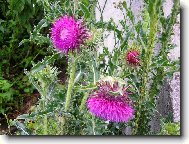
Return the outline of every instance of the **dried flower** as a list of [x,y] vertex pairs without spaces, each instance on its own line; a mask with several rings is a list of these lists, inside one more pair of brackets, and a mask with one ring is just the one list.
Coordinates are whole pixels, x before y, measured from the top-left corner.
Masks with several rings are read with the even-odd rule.
[[120,81],[110,77],[109,77],[102,79],[98,84],[98,89],[93,91],[92,92],[89,97],[87,101],[87,108],[88,106],[90,112],[94,114],[96,116],[101,118],[105,120],[108,120],[114,122],[127,122],[133,118],[134,116],[134,110],[132,106],[132,102],[130,98],[128,96],[128,92],[126,91],[128,87],[125,87]]
[[88,37],[88,32],[83,23],[83,21],[79,20],[75,20],[74,17],[67,16],[63,16],[55,21],[51,30],[51,39],[55,48],[61,52],[66,53],[66,54],[70,51],[78,50],[80,47],[80,45],[84,43],[84,42]]

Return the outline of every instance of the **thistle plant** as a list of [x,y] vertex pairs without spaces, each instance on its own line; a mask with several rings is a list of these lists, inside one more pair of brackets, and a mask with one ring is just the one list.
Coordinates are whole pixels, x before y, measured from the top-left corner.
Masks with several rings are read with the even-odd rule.
[[[76,50],[78,50],[79,49],[81,44],[83,44],[86,39],[88,38],[87,29],[86,29],[81,21],[77,21],[72,17],[67,16],[63,16],[63,17],[58,19],[54,24],[52,30],[51,38],[54,45],[56,49],[57,49],[61,52],[68,54],[70,51],[69,56],[71,60],[69,64],[72,67],[70,71],[70,76],[66,98],[65,107],[65,111],[68,111],[70,103],[71,95],[73,87],[75,76],[77,60],[77,54]],[[75,52],[74,54],[72,53]]]
[[[103,22],[103,10],[98,7],[98,1],[75,1],[58,3],[54,2],[50,3],[46,0],[45,12],[46,10],[45,20],[50,30],[50,38],[48,34],[46,38],[49,44],[48,49],[52,54],[33,66],[31,70],[26,72],[32,83],[36,88],[41,96],[38,104],[31,114],[20,116],[14,121],[17,125],[20,119],[31,120],[36,123],[33,130],[25,124],[24,129],[35,135],[39,134],[46,135],[54,134],[69,135],[125,135],[124,128],[131,127],[132,131],[131,135],[146,135],[150,134],[150,122],[156,110],[156,103],[155,99],[158,95],[163,79],[168,76],[172,76],[173,72],[178,71],[179,67],[178,63],[170,61],[167,55],[170,49],[170,38],[173,27],[175,23],[179,8],[179,1],[175,1],[170,18],[164,18],[162,9],[163,5],[163,0],[145,1],[142,17],[143,20],[136,22],[132,11],[125,1],[119,3],[115,6],[124,14],[124,19],[120,21],[121,28],[120,30],[112,18],[109,22]],[[60,68],[55,68],[56,62],[60,62],[62,59],[66,59],[68,64],[67,71],[67,81],[61,84],[58,69]],[[111,53],[104,44],[104,38],[103,31],[113,31],[115,43],[114,49]],[[96,8],[100,10],[101,14],[101,19],[96,23],[94,13],[89,11],[88,6],[93,10]],[[159,54],[155,56],[154,51],[156,43],[161,43],[161,48]],[[38,126],[42,119],[43,123],[43,132],[38,130],[42,128]],[[98,52],[100,46],[103,48],[102,53]],[[52,125],[55,127],[54,132],[50,131]],[[157,37],[157,33],[161,33],[161,38]],[[61,5],[68,6],[62,10]],[[52,11],[55,6],[57,11]],[[36,26],[42,29],[43,27]]]

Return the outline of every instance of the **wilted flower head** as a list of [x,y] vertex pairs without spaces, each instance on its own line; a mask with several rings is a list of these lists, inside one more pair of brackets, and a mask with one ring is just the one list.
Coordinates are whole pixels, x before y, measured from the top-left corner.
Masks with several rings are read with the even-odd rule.
[[97,90],[92,91],[87,101],[87,108],[88,106],[90,112],[96,116],[101,118],[105,120],[108,120],[114,122],[127,122],[133,118],[134,116],[134,110],[132,106],[132,102],[130,98],[128,96],[128,92],[126,91],[128,87],[124,86],[123,83],[124,81],[110,77],[105,77],[99,81]]
[[136,66],[140,64],[140,62],[139,55],[140,55],[139,51],[135,50],[129,50],[126,54],[126,60],[128,63],[128,64]]
[[80,45],[84,43],[84,42],[88,37],[88,32],[83,23],[83,21],[79,20],[75,20],[74,17],[67,16],[63,16],[55,21],[52,28],[51,29],[51,39],[55,48],[60,51],[67,54],[70,50],[71,51],[79,49]]

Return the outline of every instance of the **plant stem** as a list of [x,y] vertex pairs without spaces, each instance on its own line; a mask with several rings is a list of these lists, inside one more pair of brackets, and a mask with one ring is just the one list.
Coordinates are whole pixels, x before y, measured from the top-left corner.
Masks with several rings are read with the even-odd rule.
[[[43,120],[44,124],[44,128],[43,126],[44,130],[43,128],[44,134],[44,135],[48,135],[48,128],[46,127],[48,127],[47,114],[45,114],[44,117],[44,122]],[[44,110],[46,105],[45,101],[46,99],[43,101],[43,110]]]
[[95,130],[96,125],[95,124],[95,118],[92,114],[92,123],[93,135],[96,135]]
[[81,104],[79,108],[80,111],[82,111],[84,107],[89,94],[88,92],[85,92],[81,102]]
[[6,121],[8,125],[9,134],[11,134],[12,136],[10,126],[11,126],[8,118],[6,114],[4,114],[4,115],[6,119]]
[[61,135],[65,135],[65,130],[64,132],[65,128],[65,118],[66,117],[62,116],[60,125],[61,125],[60,129],[61,131]]
[[78,0],[73,0],[74,6],[74,14],[75,14],[78,8]]
[[[172,10],[171,16],[168,23],[162,23],[163,27],[164,27],[163,32],[165,32],[164,36],[163,34],[162,36],[164,40],[160,42],[162,43],[162,45],[159,55],[157,57],[163,56],[162,57],[164,58],[162,59],[167,59],[168,61],[167,54],[169,52],[168,45],[169,41],[170,43],[171,34],[172,34],[171,32],[173,31],[173,27],[176,22],[177,16],[178,13],[180,8],[179,5],[179,0],[175,0],[174,3]],[[159,67],[155,70],[158,71],[155,73],[157,73],[155,77],[154,76],[153,81],[150,92],[150,100],[153,101],[154,101],[154,97],[155,97],[157,92],[159,92],[159,89],[156,88],[158,84],[162,84],[163,79],[166,74],[165,69],[164,71],[164,67]]]
[[65,112],[67,112],[69,108],[70,104],[71,96],[74,84],[75,75],[76,71],[76,58],[75,60],[73,56],[73,61],[68,65],[73,67],[71,67],[70,75],[70,79],[69,80],[67,93],[66,97],[65,108]]
[[[85,92],[84,95],[84,96],[81,103],[79,110],[80,109],[81,112],[83,109],[89,94],[89,92]],[[92,65],[93,75],[93,83],[95,87],[96,85],[96,68],[95,70],[96,66],[96,64],[94,61]]]
[[140,90],[141,95],[140,96],[138,102],[138,109],[136,114],[135,125],[134,134],[139,134],[139,135],[148,133],[149,131],[148,123],[149,117],[148,118],[149,114],[148,111],[149,111],[144,104],[148,101],[149,95],[148,87],[149,79],[150,67],[152,60],[153,53],[155,42],[156,37],[157,33],[158,20],[157,7],[158,0],[155,0],[155,2],[149,4],[150,9],[151,7],[150,20],[150,31],[149,35],[148,44],[147,48],[145,49],[146,51],[143,65],[142,70],[142,84]]

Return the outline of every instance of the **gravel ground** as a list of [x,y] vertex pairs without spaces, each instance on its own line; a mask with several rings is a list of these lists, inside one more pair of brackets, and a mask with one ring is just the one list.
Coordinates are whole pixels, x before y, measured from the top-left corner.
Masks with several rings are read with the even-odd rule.
[[[170,94],[173,110],[173,119],[176,123],[176,121],[180,121],[180,72],[175,72],[172,80],[170,80],[170,89],[171,87]],[[120,11],[115,8],[114,7],[114,2],[118,3],[118,2],[122,0],[108,0],[103,13],[104,21],[109,21],[112,17],[120,29],[122,27],[118,24],[120,19],[123,19],[123,15]],[[179,58],[180,58],[180,16],[178,16],[177,23],[174,27],[174,34],[172,37],[172,43],[175,44],[176,44],[176,47],[174,49],[170,51],[169,56],[170,60],[175,60]],[[137,20],[140,20],[141,19],[140,14],[143,7],[143,0],[126,0],[128,4],[129,5],[130,5],[132,10],[137,18]],[[114,47],[114,39],[113,32],[108,33],[108,32],[103,33],[105,34],[109,34],[109,36],[105,39],[104,44],[108,47],[110,51],[112,51]],[[173,5],[173,0],[166,0],[166,2],[164,5],[164,11],[165,17],[169,16],[170,12],[171,14],[171,9]],[[100,13],[97,8],[96,11],[96,16],[97,22],[100,18]],[[103,5],[104,7],[105,0],[99,0],[99,3],[102,9]],[[157,45],[157,51],[158,49],[158,43]],[[103,49],[98,50],[101,52],[102,50]]]

